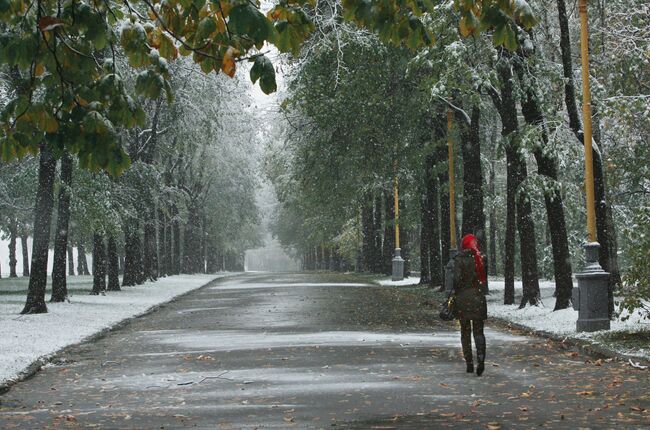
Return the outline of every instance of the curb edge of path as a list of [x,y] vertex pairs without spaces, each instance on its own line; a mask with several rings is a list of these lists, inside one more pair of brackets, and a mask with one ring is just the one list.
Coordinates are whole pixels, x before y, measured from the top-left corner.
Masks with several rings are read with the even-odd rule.
[[623,353],[610,348],[592,343],[587,340],[574,337],[570,335],[560,335],[543,330],[534,329],[525,325],[494,316],[489,316],[489,320],[493,321],[496,327],[512,331],[516,330],[536,337],[549,339],[556,342],[578,348],[581,351],[595,357],[605,357],[623,361],[633,360],[639,362],[650,364],[650,359],[634,355]]
[[162,307],[178,300],[185,296],[225,279],[235,276],[241,275],[243,273],[232,273],[217,277],[198,287],[154,305],[140,313],[131,316],[121,320],[110,326],[106,327],[95,333],[91,334],[77,342],[65,346],[52,353],[44,355],[31,362],[23,371],[19,372],[17,376],[0,384],[0,395],[6,394],[14,385],[27,380],[34,376],[46,365],[52,363],[54,359],[68,348],[75,347],[83,343],[95,341],[107,336],[112,332],[126,326],[135,320],[157,311]]
[[[535,329],[522,324],[515,322],[496,316],[488,315],[488,319],[498,328],[510,331],[519,331],[526,335],[548,339],[555,342],[577,348],[580,351],[596,358],[601,357],[611,358],[620,361],[635,361],[650,366],[650,358],[620,352],[606,346],[594,344],[588,340],[575,337],[571,335],[560,335],[545,330]],[[444,301],[444,297],[437,289],[434,293],[437,301],[441,296]],[[417,284],[413,286],[421,286]]]

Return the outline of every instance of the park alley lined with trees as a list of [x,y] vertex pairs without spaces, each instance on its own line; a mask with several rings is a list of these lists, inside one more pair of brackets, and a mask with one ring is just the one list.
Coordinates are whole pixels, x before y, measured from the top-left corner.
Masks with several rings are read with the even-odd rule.
[[[0,229],[9,244],[8,276],[28,280],[27,288],[0,290],[4,353],[0,357],[0,421],[12,426],[129,426],[204,425],[329,427],[335,425],[422,427],[472,423],[495,430],[507,425],[642,427],[649,415],[647,367],[616,348],[607,360],[587,356],[573,334],[580,330],[621,336],[647,356],[648,330],[640,325],[650,316],[650,206],[650,88],[650,6],[641,0],[586,1],[489,0],[280,0],[270,3],[245,0],[0,0]],[[485,256],[492,286],[486,376],[469,380],[459,359],[458,333],[432,311],[445,298],[437,292],[451,279],[444,270],[465,233],[475,233]],[[263,245],[269,208],[274,209],[268,229],[306,273],[216,275],[216,271],[244,271],[244,251]],[[535,338],[498,325],[505,307],[526,319],[545,307],[565,339]],[[420,287],[377,279],[397,270],[419,275]],[[92,276],[92,289],[79,289],[76,274]],[[261,201],[260,186],[276,195],[273,202]],[[572,305],[580,307],[575,331]]]
[[[120,288],[119,273],[123,273],[122,286],[136,285],[169,274],[243,269],[242,252],[260,243],[259,218],[254,199],[257,171],[252,156],[257,139],[270,141],[263,172],[276,189],[279,206],[272,229],[283,245],[301,259],[305,269],[340,269],[389,273],[399,224],[407,271],[419,270],[422,284],[441,285],[455,236],[473,231],[487,255],[490,274],[505,277],[504,304],[515,303],[515,277],[522,278],[521,307],[540,303],[539,278],[555,279],[556,310],[570,307],[575,274],[583,268],[584,217],[589,219],[591,241],[600,243],[599,264],[609,274],[608,313],[612,319],[620,309],[647,311],[648,273],[643,262],[648,234],[648,103],[647,5],[633,0],[600,3],[581,14],[563,0],[548,5],[533,1],[366,2],[360,1],[281,2],[262,13],[257,5],[244,2],[63,3],[44,1],[5,0],[1,9],[2,204],[3,233],[9,238],[9,273],[16,277],[18,239],[22,245],[23,275],[31,275],[24,313],[44,313],[49,249],[54,249],[51,302],[65,301],[67,274],[74,273],[72,248],[77,247],[77,273],[93,273],[93,294]],[[266,43],[281,51],[286,83],[280,113],[257,117],[248,89],[241,78],[226,82],[247,61],[250,78],[266,94],[276,91],[275,70]],[[583,201],[584,117],[593,131],[593,203]],[[593,116],[579,116],[582,87],[577,75],[581,63],[593,84]],[[578,61],[578,34],[590,23],[592,68],[585,59]],[[614,296],[624,296],[623,308],[616,309]],[[30,262],[26,237],[34,237]],[[87,267],[86,251],[93,252],[92,267]],[[398,188],[402,190],[396,208],[392,202]],[[585,208],[596,208],[593,218]]]
[[[371,21],[363,12],[346,9],[351,2],[319,2],[313,13],[316,30],[293,65],[280,117],[285,126],[277,131],[279,141],[267,159],[267,175],[276,187],[280,206],[273,232],[302,256],[306,269],[351,269],[390,274],[395,242],[394,224],[399,223],[407,269],[420,271],[422,284],[443,285],[444,267],[450,256],[450,222],[456,222],[459,234],[476,233],[487,256],[490,275],[505,277],[504,304],[515,304],[515,277],[522,279],[521,307],[540,303],[539,278],[555,279],[555,310],[570,307],[575,274],[584,268],[585,221],[583,127],[581,114],[580,27],[577,3],[529,1],[535,24],[520,16],[493,31],[477,32],[474,16],[463,10],[463,4],[481,10],[482,30],[501,13],[472,2],[437,2],[422,21],[434,44],[413,51],[416,39],[412,34],[401,47],[384,41],[401,41],[400,34],[379,28],[379,35],[341,20],[343,16],[366,25]],[[615,317],[614,297],[625,296],[627,309],[643,308],[647,315],[648,275],[637,262],[647,256],[648,207],[649,91],[644,83],[650,71],[648,53],[648,5],[636,1],[593,2],[589,9],[592,66],[595,208],[599,261],[609,276],[609,316]],[[456,184],[455,217],[450,217],[448,164],[450,152],[456,167],[452,174]],[[399,181],[399,220],[394,219],[394,180]]]

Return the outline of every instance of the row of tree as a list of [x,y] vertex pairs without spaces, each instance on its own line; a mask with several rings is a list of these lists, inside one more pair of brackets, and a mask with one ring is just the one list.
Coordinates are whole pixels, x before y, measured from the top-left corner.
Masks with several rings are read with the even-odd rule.
[[[252,118],[251,100],[243,88],[243,80],[203,75],[195,70],[188,61],[180,59],[169,65],[170,83],[176,97],[169,103],[160,98],[139,101],[144,117],[141,125],[118,133],[132,165],[119,178],[85,169],[65,150],[57,154],[44,145],[38,157],[28,156],[17,162],[0,165],[0,181],[5,194],[0,212],[3,218],[2,230],[9,239],[10,276],[15,276],[17,239],[22,241],[24,276],[30,276],[30,287],[24,313],[46,312],[45,290],[48,279],[47,267],[48,249],[54,249],[51,302],[59,302],[67,299],[67,276],[75,274],[73,248],[77,249],[77,273],[93,275],[92,294],[120,290],[121,286],[133,286],[165,276],[182,273],[212,273],[220,270],[243,271],[243,251],[259,243],[258,212],[255,202],[256,176],[254,131],[248,127],[246,118]],[[0,83],[10,97],[15,88],[11,75],[3,74]],[[223,109],[221,104],[233,90],[242,93],[236,101],[228,100],[229,110]],[[34,236],[31,265],[27,253],[27,236]],[[124,75],[125,85],[135,85],[136,75]],[[92,268],[86,262],[86,249],[92,253]],[[240,120],[240,124],[232,124],[233,114]]]
[[[275,233],[283,244],[302,255],[307,267],[325,267],[311,262],[328,261],[328,252],[360,270],[387,273],[394,243],[393,227],[396,221],[413,246],[406,245],[414,265],[420,267],[422,283],[441,285],[444,266],[449,257],[450,217],[447,139],[453,139],[457,181],[458,235],[472,232],[479,237],[491,274],[505,276],[505,304],[514,303],[516,266],[524,286],[520,306],[539,304],[539,277],[555,278],[556,310],[570,306],[573,273],[582,268],[584,233],[582,126],[579,111],[579,63],[576,59],[579,24],[576,10],[568,10],[565,2],[529,2],[538,24],[530,29],[521,22],[511,22],[506,29],[479,34],[468,27],[465,12],[440,4],[423,20],[426,31],[436,37],[435,45],[414,50],[384,45],[374,34],[347,24],[339,18],[346,11],[334,0],[319,1],[312,15],[318,28],[293,65],[285,102],[279,114],[286,124],[275,129],[275,138],[284,141],[269,154],[266,169],[282,204],[276,218]],[[591,12],[595,139],[594,156],[597,225],[601,267],[610,273],[610,314],[614,312],[614,289],[621,285],[621,267],[627,268],[639,251],[628,232],[618,240],[616,232],[628,227],[630,218],[648,212],[648,160],[642,156],[649,144],[648,88],[643,83],[648,74],[647,40],[641,41],[638,34],[648,34],[647,5],[635,0],[621,0],[593,5]],[[393,178],[399,178],[400,217],[395,221],[392,206]],[[629,291],[638,291],[649,279],[628,279]],[[647,234],[647,225],[636,224],[632,235]]]

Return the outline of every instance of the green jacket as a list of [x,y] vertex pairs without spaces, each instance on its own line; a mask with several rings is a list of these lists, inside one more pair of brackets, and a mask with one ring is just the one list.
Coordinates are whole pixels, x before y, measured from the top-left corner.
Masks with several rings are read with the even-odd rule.
[[454,259],[454,290],[456,314],[458,319],[467,320],[483,320],[487,319],[487,306],[483,288],[480,283],[476,273],[474,257],[471,251],[465,250],[459,253]]

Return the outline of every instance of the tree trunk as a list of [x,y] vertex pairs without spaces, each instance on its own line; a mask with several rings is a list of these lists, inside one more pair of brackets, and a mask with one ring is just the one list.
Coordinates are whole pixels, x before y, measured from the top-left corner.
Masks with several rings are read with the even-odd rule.
[[373,232],[374,238],[373,242],[374,246],[373,253],[374,255],[372,269],[373,273],[382,273],[382,261],[382,197],[381,193],[377,192],[374,197],[374,225]]
[[143,283],[144,278],[143,273],[141,248],[142,248],[139,232],[139,227],[137,222],[127,221],[124,227],[125,235],[125,252],[124,273],[122,286],[134,286]]
[[[466,129],[460,133],[462,137],[461,147],[463,170],[462,222],[462,235],[473,233],[479,241],[479,245],[480,249],[485,249],[486,237],[485,218],[483,210],[483,179],[481,163],[480,138],[480,108],[476,104],[472,109],[470,124],[465,124],[461,129]],[[458,114],[457,116],[463,125],[463,118]]]
[[74,276],[75,275],[74,264],[74,259],[73,248],[69,240],[68,239],[68,243],[66,248],[67,252],[68,271],[68,275],[70,276]]
[[[548,151],[544,151],[540,146],[536,146],[534,152],[539,174],[550,178],[552,183],[552,189],[545,190],[544,197],[551,239],[554,266],[555,290],[556,301],[554,310],[566,309],[570,306],[573,286],[572,279],[572,272],[562,196],[557,183],[558,179],[557,161]],[[548,136],[545,129],[543,115],[537,103],[532,89],[529,89],[526,99],[522,104],[522,112],[527,123],[542,127],[542,142],[543,146],[548,146]]]
[[17,245],[18,226],[15,220],[10,220],[10,224],[9,228],[10,232],[9,255],[10,277],[17,277],[16,267],[17,263],[16,251]]
[[394,255],[395,243],[395,216],[393,199],[391,198],[392,194],[388,191],[384,191],[384,201],[385,211],[384,230],[382,252],[383,268],[382,273],[388,275],[392,275],[392,260]]
[[155,225],[156,211],[154,207],[146,211],[146,218],[144,221],[144,241],[143,254],[144,276],[146,280],[156,281],[158,277],[158,265],[156,252],[157,248],[156,233],[156,223]]
[[157,244],[159,264],[159,274],[162,278],[168,275],[166,262],[167,258],[166,231],[165,215],[161,208],[157,211],[158,215],[158,239]]
[[51,302],[63,302],[67,297],[66,266],[68,239],[68,233],[70,214],[70,189],[72,185],[72,178],[73,162],[69,153],[65,152],[61,159],[61,186],[59,191],[58,202],[57,223],[54,244],[54,250],[52,278],[52,289]]
[[501,134],[506,143],[506,161],[507,165],[506,172],[506,216],[504,270],[504,304],[509,305],[514,304],[515,247],[516,225],[517,216],[516,195],[520,182],[518,174],[520,161],[518,153],[518,145],[516,141],[516,135],[518,128],[517,111],[513,91],[512,72],[508,61],[509,55],[503,55],[506,51],[502,50],[502,63],[497,68],[501,85],[501,95],[491,94],[494,103],[500,116],[502,124]]
[[51,219],[53,206],[53,187],[56,170],[56,161],[48,145],[44,143],[40,144],[39,172],[39,183],[36,197],[34,221],[34,236],[32,254],[31,274],[29,282],[28,292],[25,306],[20,314],[44,313],[48,311],[45,302],[45,293],[47,282],[47,269]]
[[[449,183],[448,168],[443,171],[441,170],[438,176],[440,211],[440,232],[441,254],[441,290],[445,289],[445,272],[444,268],[450,258],[451,244],[450,231],[450,216],[449,193]],[[438,164],[448,164],[448,154],[446,146],[441,146],[436,153]]]
[[523,293],[520,308],[524,308],[528,304],[535,306],[539,304],[541,300],[538,277],[535,228],[532,216],[532,208],[528,196],[521,187],[521,185],[527,176],[526,162],[521,157],[519,151],[514,155],[517,159],[517,186],[518,190],[516,199],[517,209],[517,223],[519,234]]
[[165,225],[165,229],[164,233],[165,237],[165,246],[164,261],[165,273],[168,275],[174,275],[173,266],[173,247],[172,228],[170,220],[167,216],[165,216],[164,225]]
[[439,209],[438,190],[437,179],[433,173],[433,169],[436,165],[435,156],[428,156],[428,164],[431,170],[427,178],[426,189],[427,215],[427,221],[430,227],[430,240],[428,245],[429,253],[429,261],[431,286],[434,287],[442,284],[442,262],[440,246],[440,226],[438,214]]
[[120,291],[119,272],[119,259],[116,240],[112,233],[108,238],[107,262],[108,282],[107,291]]
[[[483,251],[484,257],[487,252],[487,240],[486,223],[484,211],[483,180],[481,161],[480,132],[480,124],[481,112],[478,104],[473,106],[471,113],[471,121],[469,125],[460,114],[456,115],[463,125],[461,129],[461,147],[463,170],[462,223],[461,236],[467,234],[473,234],[478,238],[479,248]],[[489,293],[488,284],[484,292]]]
[[90,275],[86,255],[85,247],[82,240],[78,240],[77,245],[78,275]]
[[20,235],[22,252],[23,266],[23,276],[26,277],[30,276],[29,261],[28,239],[28,234],[24,233]]
[[[430,268],[430,259],[429,246],[431,241],[430,222],[430,217],[428,213],[428,205],[425,190],[421,190],[420,203],[421,224],[420,235],[420,285],[430,285],[431,281]],[[426,182],[426,178],[430,173],[427,165],[425,168],[425,177],[423,182]]]
[[93,275],[93,287],[90,295],[97,295],[106,291],[106,254],[103,236],[96,231],[93,235]]
[[368,272],[372,272],[373,268],[374,248],[374,232],[373,203],[372,195],[370,194],[364,198],[364,202],[362,208],[362,214],[361,218],[362,222],[363,244],[362,248],[363,262],[363,271]]
[[489,211],[489,233],[488,274],[495,277],[497,274],[497,234],[496,205],[493,203],[496,196],[495,184],[496,178],[495,166],[494,166],[496,155],[496,135],[490,149],[490,170],[489,189],[490,197],[492,200],[492,204]]
[[[406,227],[403,223],[400,223],[400,241],[401,255],[404,260],[404,277],[410,276],[411,272],[411,233],[410,229]],[[405,208],[404,202],[400,198],[400,219],[402,216],[403,212],[402,212]]]
[[173,209],[172,233],[173,239],[173,251],[172,268],[173,274],[177,275],[180,273],[181,265],[181,243],[180,224],[177,218],[178,214],[178,210],[174,206]]

